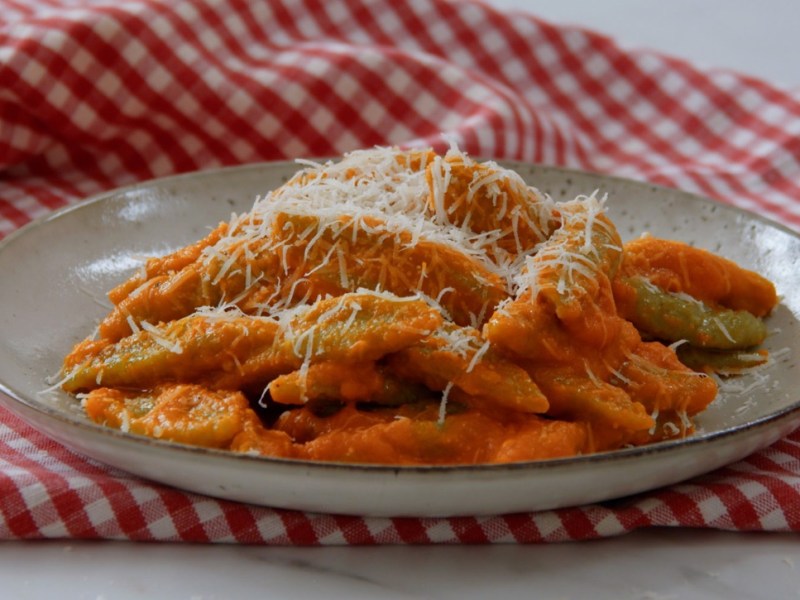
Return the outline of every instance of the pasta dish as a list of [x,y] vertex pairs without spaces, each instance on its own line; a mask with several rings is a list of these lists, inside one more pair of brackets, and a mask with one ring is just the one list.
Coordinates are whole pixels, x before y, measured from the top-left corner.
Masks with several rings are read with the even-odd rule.
[[78,398],[91,421],[127,432],[192,445],[282,458],[396,465],[446,465],[530,461],[605,451],[686,436],[694,430],[694,420],[718,395],[713,373],[729,376],[767,361],[765,320],[777,303],[775,288],[767,279],[707,250],[645,234],[625,243],[606,213],[605,200],[596,192],[558,203],[524,182],[520,175],[493,162],[478,162],[454,147],[445,153],[387,148],[356,151],[324,164],[306,161],[287,183],[257,199],[252,209],[216,226],[206,237],[171,254],[149,259],[137,273],[108,293],[113,306],[92,335],[76,344],[63,363],[59,385]]

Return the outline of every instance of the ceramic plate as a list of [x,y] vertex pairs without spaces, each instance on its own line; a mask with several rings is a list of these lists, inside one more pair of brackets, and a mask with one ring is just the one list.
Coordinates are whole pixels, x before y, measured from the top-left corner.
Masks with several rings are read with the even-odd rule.
[[733,462],[779,439],[800,425],[800,372],[795,366],[800,347],[800,238],[789,230],[749,214],[682,192],[594,174],[515,163],[503,163],[558,200],[597,190],[608,194],[609,214],[626,240],[646,230],[657,236],[683,240],[719,253],[774,280],[783,300],[769,320],[770,336],[766,345],[776,356],[772,367],[731,382],[699,420],[700,431],[688,439],[582,457],[506,465],[455,467],[401,468],[320,463],[262,458],[189,447],[144,438],[97,426],[85,419],[75,401],[63,393],[41,393],[74,343],[87,335],[108,309],[104,294],[140,266],[143,257],[166,253],[202,237],[212,225],[250,208],[255,197],[284,182],[298,167],[293,163],[271,163],[204,172],[157,180],[105,194],[32,224],[5,239],[0,246],[0,390],[7,407],[45,433],[84,455],[153,480],[198,493],[268,506],[337,513],[382,516],[430,516],[494,514],[562,507],[612,499],[677,482]]

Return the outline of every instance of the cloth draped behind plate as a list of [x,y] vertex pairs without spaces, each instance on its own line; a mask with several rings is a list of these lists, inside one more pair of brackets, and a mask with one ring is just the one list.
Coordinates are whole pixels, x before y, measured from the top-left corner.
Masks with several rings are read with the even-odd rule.
[[[299,157],[328,156],[375,145],[432,146],[441,152],[453,141],[470,154],[562,165],[644,180],[697,192],[800,229],[800,91],[786,91],[728,71],[704,71],[682,61],[650,52],[625,50],[608,38],[583,29],[555,26],[529,15],[505,13],[476,2],[367,0],[272,0],[253,4],[244,0],[82,2],[74,0],[31,1],[0,0],[0,237],[37,218],[99,192],[154,177],[226,165]],[[800,431],[740,462],[688,482],[614,502],[528,514],[433,519],[344,517],[256,507],[203,497],[145,481],[76,455],[0,408],[0,539],[63,538],[318,545],[323,544],[479,543],[581,540],[618,534],[648,526],[701,527],[737,530],[800,531]]]

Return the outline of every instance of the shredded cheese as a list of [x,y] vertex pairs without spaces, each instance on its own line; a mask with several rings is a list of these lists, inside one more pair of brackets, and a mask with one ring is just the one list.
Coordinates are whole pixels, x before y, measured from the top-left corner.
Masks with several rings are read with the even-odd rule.
[[442,393],[442,396],[439,407],[438,420],[437,422],[440,427],[444,425],[446,418],[446,413],[449,394],[454,386],[454,382],[448,382],[445,388]]
[[[232,216],[225,234],[213,245],[203,250],[201,257],[209,281],[213,286],[236,275],[243,279],[235,295],[236,303],[245,300],[253,289],[266,281],[257,266],[269,256],[293,285],[261,305],[264,314],[272,314],[299,303],[294,289],[303,279],[326,268],[332,260],[338,269],[338,283],[345,289],[353,285],[352,266],[371,259],[337,245],[347,231],[353,246],[361,235],[377,236],[379,243],[390,238],[399,247],[413,247],[424,241],[457,251],[499,278],[509,291],[516,289],[515,278],[521,258],[498,247],[498,240],[510,232],[505,230],[473,231],[469,215],[460,223],[454,224],[444,199],[451,182],[451,160],[457,159],[468,165],[476,164],[454,144],[444,157],[436,156],[429,162],[426,150],[412,154],[420,165],[408,166],[412,153],[394,148],[376,148],[351,152],[337,162],[298,161],[303,168],[285,185],[258,197],[249,213]],[[527,185],[517,173],[488,161],[480,176],[469,185],[469,195],[485,190],[503,218],[511,214],[511,228],[517,248],[521,248],[518,232],[519,222],[525,222],[545,239],[555,222],[552,201]],[[501,181],[528,200],[530,212],[509,204],[508,194],[500,189]],[[387,289],[391,264],[381,264],[379,288]],[[431,265],[424,265],[417,279],[416,290],[420,292],[431,271]],[[471,315],[476,325],[486,316],[483,310],[481,315]],[[433,178],[431,189],[426,180],[425,165]],[[294,249],[299,250],[303,265],[297,263],[298,257]],[[225,302],[235,301],[232,295],[224,298]]]
[[159,328],[143,320],[140,324],[141,328],[149,333],[152,340],[157,344],[176,354],[180,354],[183,352],[183,348],[179,342],[167,338]]

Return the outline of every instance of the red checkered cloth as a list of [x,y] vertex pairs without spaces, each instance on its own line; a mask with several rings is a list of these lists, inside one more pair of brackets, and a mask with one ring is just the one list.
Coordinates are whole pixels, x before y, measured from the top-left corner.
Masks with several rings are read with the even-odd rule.
[[[372,145],[431,145],[441,150],[451,138],[470,154],[565,165],[640,179],[699,192],[800,229],[800,93],[776,89],[757,80],[722,71],[703,72],[686,63],[652,53],[624,51],[610,38],[579,29],[554,26],[523,14],[507,14],[475,2],[371,0],[181,0],[160,3],[141,0],[0,0],[0,237],[46,213],[97,192],[154,177],[212,167],[292,157],[330,155]],[[800,431],[739,463],[691,481],[617,502],[537,513],[475,518],[405,519],[343,517],[248,506],[199,496],[144,481],[72,453],[0,409],[0,538],[76,538],[293,544],[472,543],[583,540],[651,526],[705,527],[738,530],[800,531]]]

